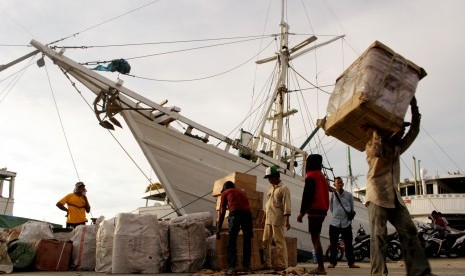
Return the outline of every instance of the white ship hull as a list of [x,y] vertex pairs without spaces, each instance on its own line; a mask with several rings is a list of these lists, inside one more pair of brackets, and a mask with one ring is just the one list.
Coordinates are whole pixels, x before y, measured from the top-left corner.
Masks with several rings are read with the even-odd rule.
[[[289,62],[304,52],[297,52],[317,39],[313,36],[293,47],[287,48],[288,24],[280,24],[282,36],[282,48],[289,51],[281,51],[272,57],[256,61],[258,64],[279,59],[280,69],[274,88],[261,122],[254,135],[260,137],[257,144],[252,136],[249,143],[244,140],[234,140],[179,114],[180,109],[176,107],[167,107],[143,96],[125,87],[122,80],[113,81],[79,64],[63,55],[34,40],[30,44],[49,57],[68,74],[76,79],[98,96],[94,101],[94,111],[101,125],[109,129],[114,129],[114,125],[120,125],[115,116],[122,115],[161,183],[173,207],[181,214],[210,211],[216,218],[215,199],[211,194],[214,182],[233,172],[241,172],[257,176],[257,190],[265,193],[270,185],[267,180],[263,179],[264,171],[267,166],[276,166],[281,172],[281,179],[290,188],[292,205],[291,229],[286,235],[298,238],[298,248],[309,252],[313,247],[306,222],[298,224],[296,217],[299,212],[304,183],[303,173],[308,152],[303,149],[308,140],[300,148],[290,144],[290,136],[283,130],[284,122],[297,111],[284,104],[287,92],[286,76]],[[360,224],[367,228],[367,209],[358,201],[355,210],[358,214],[354,223],[355,232]],[[328,246],[329,225],[331,214],[327,215],[321,235],[323,246]],[[341,36],[306,49],[311,50],[341,38]],[[240,157],[237,150],[250,156],[253,161]]]
[[[209,211],[216,217],[215,205],[217,200],[211,195],[215,180],[219,179],[233,172],[241,172],[257,176],[257,190],[266,194],[269,184],[267,180],[263,178],[265,167],[230,153],[213,145],[208,144],[183,134],[177,131],[149,120],[133,111],[124,111],[123,116],[144,153],[159,179],[164,185],[167,194],[175,208],[182,214]],[[297,223],[296,218],[299,213],[304,180],[301,176],[291,177],[281,173],[281,179],[290,188],[292,205],[291,230],[285,234],[298,238],[298,248],[307,251],[311,251],[313,247],[308,230],[308,223]],[[360,223],[368,230],[368,217],[366,209],[360,202],[356,202],[356,208],[357,216],[353,224],[356,231]],[[329,243],[329,223],[331,219],[330,211],[324,223],[322,234],[322,243],[325,248]]]

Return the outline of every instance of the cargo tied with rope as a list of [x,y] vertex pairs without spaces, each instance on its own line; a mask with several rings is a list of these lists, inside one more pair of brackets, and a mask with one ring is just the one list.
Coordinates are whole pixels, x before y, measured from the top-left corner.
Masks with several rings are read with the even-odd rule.
[[427,75],[425,70],[395,52],[381,42],[375,41],[337,80],[334,90],[329,100],[326,117],[316,123],[324,129],[326,134],[332,136],[345,143],[363,152],[368,138],[360,127],[364,125],[369,125],[390,132],[397,132],[403,125],[403,121],[411,100],[414,96],[418,82]]

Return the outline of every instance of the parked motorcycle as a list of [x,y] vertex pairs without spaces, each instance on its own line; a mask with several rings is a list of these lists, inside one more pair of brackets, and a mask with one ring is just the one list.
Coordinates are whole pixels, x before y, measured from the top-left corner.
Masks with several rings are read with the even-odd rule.
[[367,235],[361,224],[359,228],[357,231],[356,237],[354,239],[355,242],[353,246],[354,247],[354,251],[355,261],[359,262],[364,260],[367,256],[368,259],[370,256],[370,235]]
[[401,245],[399,240],[399,236],[397,232],[396,230],[396,232],[389,234],[387,240],[387,257],[394,261],[397,261],[402,259],[403,258],[401,250]]
[[[338,241],[337,250],[337,255],[336,259],[339,261],[341,261],[345,253],[345,245],[343,240],[341,236],[340,236]],[[326,255],[327,260],[330,260],[330,245],[328,245],[325,255]]]
[[451,258],[455,258],[461,256],[465,256],[465,231],[460,231],[462,232],[451,234],[447,235],[445,239],[450,241],[452,245],[450,248],[449,253],[447,256]]
[[[364,260],[366,258],[370,258],[370,235],[366,234],[364,228],[360,225],[355,238],[354,249],[355,260],[359,262]],[[399,233],[395,232],[388,235],[387,240],[387,257],[393,261],[397,261],[403,258],[398,234]]]
[[433,233],[437,231],[433,228],[425,225],[417,225],[418,233],[418,237],[421,245],[424,250],[426,247],[426,241],[430,236],[434,235],[435,234]]
[[424,249],[426,257],[435,257],[446,256],[451,258],[455,258],[461,256],[465,256],[465,230],[457,233],[449,234],[443,239],[439,238],[439,229],[433,227],[421,226],[419,228],[419,238]]

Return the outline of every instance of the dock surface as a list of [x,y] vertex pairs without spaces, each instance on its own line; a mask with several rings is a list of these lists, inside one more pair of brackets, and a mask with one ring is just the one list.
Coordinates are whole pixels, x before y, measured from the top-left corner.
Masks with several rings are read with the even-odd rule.
[[[465,275],[465,258],[450,259],[446,258],[441,258],[437,259],[430,259],[430,264],[432,268],[432,272],[436,275],[440,276],[459,275]],[[368,262],[357,263],[361,267],[357,269],[348,268],[347,263],[338,263],[337,268],[326,269],[327,275],[336,276],[347,276],[370,275],[370,263]],[[53,276],[93,276],[112,275],[110,274],[88,271],[75,271],[55,272],[45,271],[41,272],[35,271],[29,272],[14,272],[10,275],[19,276],[44,276],[48,275]],[[388,262],[387,264],[390,276],[402,276],[406,275],[405,270],[405,265],[403,261],[399,261],[397,262]],[[221,272],[209,273],[204,273],[207,271],[201,271],[201,272],[193,274],[172,273],[150,274],[143,274],[146,275],[189,275],[206,276],[204,275],[221,276],[225,274]],[[297,267],[304,267],[308,271],[316,267],[316,264],[304,263],[299,263]],[[263,271],[258,271],[253,274],[248,275],[274,275]],[[136,274],[114,274],[120,276],[125,276],[134,275]],[[325,263],[326,266],[329,263]]]

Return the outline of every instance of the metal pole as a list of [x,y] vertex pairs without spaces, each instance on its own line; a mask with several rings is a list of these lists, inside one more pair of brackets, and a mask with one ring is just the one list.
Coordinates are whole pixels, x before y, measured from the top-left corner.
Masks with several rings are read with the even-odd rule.
[[[420,166],[421,160],[418,160],[418,174],[420,179],[419,186],[419,191],[422,196],[424,192],[423,190],[422,183],[421,169],[420,169],[421,167]],[[415,173],[416,175],[416,172]]]
[[0,65],[0,72],[22,61],[26,59],[39,53],[39,50],[36,50],[19,58],[8,63],[4,65]]
[[301,150],[303,150],[310,141],[318,131],[320,128],[321,127],[317,126],[310,135],[300,147]]
[[413,156],[414,164],[414,179],[415,195],[418,195],[417,180],[417,175],[416,160],[415,156]]

